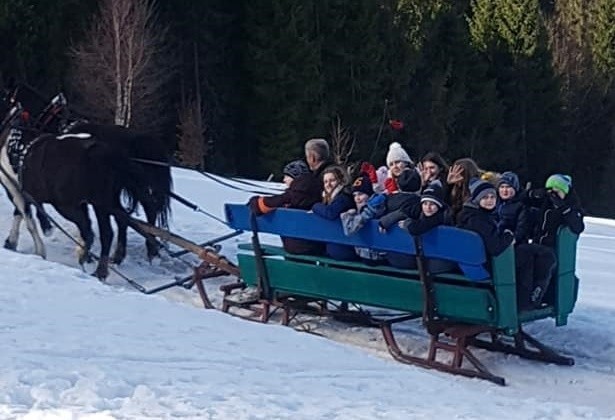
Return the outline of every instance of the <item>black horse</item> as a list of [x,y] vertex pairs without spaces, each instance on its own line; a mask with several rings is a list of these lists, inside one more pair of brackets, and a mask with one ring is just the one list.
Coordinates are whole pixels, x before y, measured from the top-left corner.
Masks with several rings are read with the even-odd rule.
[[116,154],[113,149],[92,136],[70,134],[59,136],[44,134],[30,128],[13,124],[9,127],[5,127],[0,135],[0,166],[3,184],[9,189],[20,212],[28,219],[28,214],[25,203],[30,202],[52,204],[61,215],[76,224],[79,229],[83,242],[83,249],[80,256],[80,263],[84,263],[90,255],[89,251],[94,237],[88,212],[88,204],[92,205],[98,221],[101,247],[99,263],[94,273],[98,278],[106,278],[108,274],[109,255],[113,234],[110,221],[111,214],[126,224],[128,216],[120,204],[120,179],[131,179],[132,187],[139,184],[142,175],[132,162]]
[[[133,211],[139,203],[144,211],[148,222],[167,228],[170,212],[170,193],[172,189],[172,180],[170,168],[171,150],[160,137],[115,125],[94,124],[72,116],[61,93],[45,104],[39,93],[26,85],[18,85],[9,90],[9,96],[23,104],[31,112],[32,124],[37,128],[54,134],[61,133],[75,134],[86,133],[91,135],[95,140],[103,143],[111,149],[113,153],[125,160],[130,160],[132,165],[139,171],[141,184],[136,185],[133,179],[124,179],[122,173],[116,174],[121,191],[128,201],[129,212]],[[117,247],[111,260],[118,265],[125,258],[127,225],[123,220],[116,219],[118,230]],[[158,254],[158,245],[146,240],[147,254],[150,259]]]

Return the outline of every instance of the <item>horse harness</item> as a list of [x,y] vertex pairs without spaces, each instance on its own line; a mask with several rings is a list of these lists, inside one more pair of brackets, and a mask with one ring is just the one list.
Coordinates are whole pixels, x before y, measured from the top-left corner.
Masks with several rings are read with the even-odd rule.
[[[14,127],[10,129],[7,140],[7,153],[9,160],[9,162],[15,174],[17,174],[19,185],[22,186],[22,177],[24,169],[24,165],[25,159],[31,148],[42,140],[51,136],[48,134],[46,135],[41,133],[32,140],[28,141],[24,140],[24,131],[33,131],[39,134],[38,130],[20,127]],[[89,133],[80,133],[76,134],[67,134],[59,136],[54,136],[55,141],[61,141],[68,138],[89,139],[92,137]]]

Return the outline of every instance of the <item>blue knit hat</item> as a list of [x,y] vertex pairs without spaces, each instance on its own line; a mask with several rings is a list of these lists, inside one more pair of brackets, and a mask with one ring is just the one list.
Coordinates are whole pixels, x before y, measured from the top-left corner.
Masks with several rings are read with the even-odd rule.
[[569,175],[559,174],[553,174],[546,180],[545,187],[548,189],[554,189],[563,192],[564,194],[568,194],[570,189],[572,185],[572,179]]
[[498,189],[500,185],[505,184],[510,186],[517,192],[519,191],[520,187],[520,183],[517,174],[511,171],[507,171],[503,173],[502,173],[500,177],[497,182]]

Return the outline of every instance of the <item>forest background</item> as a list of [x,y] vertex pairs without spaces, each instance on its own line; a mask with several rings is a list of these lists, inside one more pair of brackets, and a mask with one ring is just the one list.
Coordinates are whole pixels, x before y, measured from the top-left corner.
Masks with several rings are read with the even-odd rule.
[[390,141],[399,141],[416,160],[428,151],[438,151],[450,161],[469,155],[487,170],[515,170],[525,182],[541,183],[552,172],[569,173],[588,213],[615,218],[615,36],[615,0],[157,0],[58,0],[52,1],[0,0],[0,85],[16,80],[33,86],[49,98],[61,90],[67,95],[70,107],[96,121],[109,122],[154,131],[168,139],[181,165],[222,174],[261,177],[278,173],[285,162],[301,156],[305,139],[322,136],[335,143],[337,160],[346,163],[368,160],[382,165]]

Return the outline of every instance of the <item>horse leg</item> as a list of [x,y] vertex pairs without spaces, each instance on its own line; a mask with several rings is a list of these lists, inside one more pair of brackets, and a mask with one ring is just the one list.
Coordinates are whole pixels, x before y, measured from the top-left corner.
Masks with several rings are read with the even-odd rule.
[[105,208],[101,208],[100,206],[94,206],[95,213],[97,218],[101,247],[99,263],[93,275],[101,279],[105,279],[109,273],[108,265],[109,267],[109,256],[111,244],[113,237],[113,231],[111,225],[110,218],[111,214],[110,211]]
[[36,214],[40,226],[43,231],[43,234],[47,237],[51,236],[53,232],[53,226],[50,221],[48,216],[42,211],[39,209],[37,209]]
[[[145,212],[148,223],[155,226],[157,217],[157,213],[155,209],[155,205],[151,203],[146,203],[140,202]],[[147,257],[150,262],[155,257],[159,256],[159,247],[157,243],[147,239],[146,240]]]
[[80,265],[82,265],[87,262],[91,262],[92,260],[90,253],[91,245],[93,244],[94,234],[91,227],[91,221],[89,217],[88,208],[86,203],[83,203],[76,207],[70,206],[62,206],[56,205],[55,208],[64,218],[74,223],[78,227],[81,237],[82,243],[78,251],[78,261]]
[[15,207],[13,214],[13,221],[9,235],[6,239],[4,243],[4,248],[11,250],[16,250],[18,242],[19,236],[19,231],[21,223],[23,219],[21,212]]
[[35,253],[43,258],[46,258],[46,251],[45,246],[39,234],[37,227],[32,218],[27,204],[24,198],[21,194],[15,187],[15,183],[12,179],[8,179],[2,175],[0,181],[5,187],[8,196],[15,206],[13,224],[9,236],[5,242],[5,248],[12,249],[16,249],[18,240],[20,222],[25,218],[27,228],[33,239]]
[[118,230],[117,231],[117,242],[115,250],[112,259],[112,263],[119,265],[124,259],[126,255],[127,233],[127,225],[125,217],[119,217],[116,215],[114,216]]

